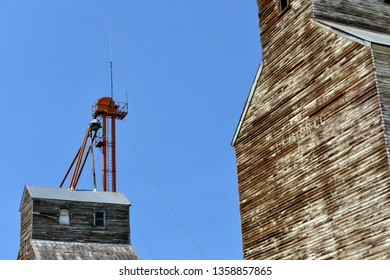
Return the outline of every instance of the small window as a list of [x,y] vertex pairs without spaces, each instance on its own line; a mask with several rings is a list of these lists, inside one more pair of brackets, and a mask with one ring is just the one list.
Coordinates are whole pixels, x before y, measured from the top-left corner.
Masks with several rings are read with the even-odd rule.
[[60,209],[59,224],[64,225],[69,225],[70,223],[70,213],[69,209]]
[[94,213],[94,225],[98,227],[101,226],[101,227],[105,226],[105,212],[101,211],[97,212]]
[[290,5],[289,0],[278,0],[279,2],[279,8],[281,13],[285,11]]

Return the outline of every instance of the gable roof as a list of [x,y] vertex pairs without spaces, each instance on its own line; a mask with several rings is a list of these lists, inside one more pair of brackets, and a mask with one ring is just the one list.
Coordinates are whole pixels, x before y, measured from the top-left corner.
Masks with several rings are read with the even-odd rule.
[[263,68],[263,60],[261,60],[258,68],[253,82],[248,96],[243,110],[237,126],[231,143],[231,146],[235,147],[235,143],[241,130],[241,129],[247,113],[249,109],[251,102],[255,92],[257,83],[261,75]]
[[45,187],[39,186],[26,185],[23,193],[22,202],[27,192],[34,199],[42,199],[59,200],[70,201],[89,202],[102,203],[113,204],[126,205],[130,206],[132,204],[130,202],[123,193],[111,192],[89,191],[79,190],[75,190],[71,191],[66,188]]

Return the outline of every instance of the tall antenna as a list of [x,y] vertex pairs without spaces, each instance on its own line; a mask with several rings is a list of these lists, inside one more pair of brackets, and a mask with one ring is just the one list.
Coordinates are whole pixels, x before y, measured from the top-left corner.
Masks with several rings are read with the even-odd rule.
[[110,74],[111,90],[111,99],[113,99],[113,70],[112,63],[113,65],[112,60],[112,25],[111,16],[110,19]]

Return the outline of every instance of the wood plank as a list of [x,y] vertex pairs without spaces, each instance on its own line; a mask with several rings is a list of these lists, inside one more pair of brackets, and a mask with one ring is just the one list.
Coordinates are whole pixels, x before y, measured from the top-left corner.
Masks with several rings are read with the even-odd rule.
[[[390,106],[383,106],[390,98],[387,94],[378,95],[376,75],[371,49],[312,24],[313,5],[326,5],[330,11],[342,2],[361,2],[357,1],[303,1],[291,1],[291,9],[282,16],[278,14],[275,1],[258,1],[259,9],[263,11],[260,18],[263,59],[264,66],[247,114],[235,143],[244,259],[323,259],[390,258],[390,214],[389,205],[390,181],[389,162],[382,116],[390,121]],[[388,57],[382,53],[376,64],[377,73],[380,62],[384,65],[380,75],[388,78]],[[381,78],[381,87],[387,87],[387,80]]]

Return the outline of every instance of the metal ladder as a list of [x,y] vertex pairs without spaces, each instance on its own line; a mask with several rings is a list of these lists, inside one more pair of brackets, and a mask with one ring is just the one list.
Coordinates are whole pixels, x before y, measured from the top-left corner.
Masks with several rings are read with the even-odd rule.
[[106,168],[107,172],[107,191],[113,190],[112,189],[112,178],[113,174],[112,165],[112,145],[113,141],[112,136],[112,120],[109,116],[107,119],[106,144],[106,148],[107,164]]

